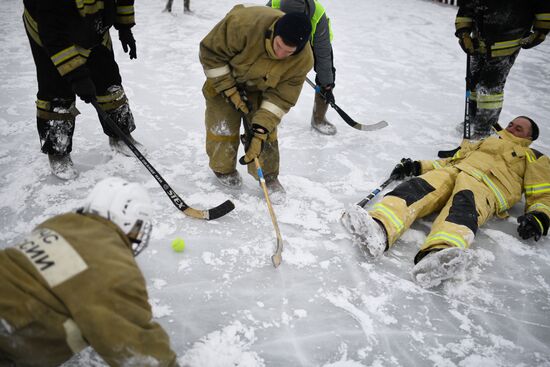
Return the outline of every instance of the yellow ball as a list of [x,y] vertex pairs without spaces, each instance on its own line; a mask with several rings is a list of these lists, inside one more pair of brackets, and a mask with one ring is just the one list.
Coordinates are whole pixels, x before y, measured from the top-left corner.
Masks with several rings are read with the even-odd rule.
[[185,247],[185,243],[183,239],[179,237],[178,237],[173,240],[171,245],[173,250],[176,252],[180,252],[184,251]]

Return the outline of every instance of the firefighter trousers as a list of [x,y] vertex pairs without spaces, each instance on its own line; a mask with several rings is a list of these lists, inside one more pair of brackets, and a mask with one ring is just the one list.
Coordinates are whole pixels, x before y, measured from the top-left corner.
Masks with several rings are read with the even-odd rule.
[[[37,128],[43,153],[60,155],[72,152],[72,139],[75,127],[75,119],[79,112],[75,107],[75,95],[68,81],[61,76],[43,47],[41,46],[27,33],[37,73],[38,89],[36,105],[37,111]],[[128,134],[135,129],[135,123],[123,88],[118,66],[115,60],[111,45],[110,38],[106,36],[107,42],[93,48],[85,65],[90,71],[90,76],[96,88],[98,103],[121,129],[124,133]],[[107,125],[102,125],[105,134],[112,137],[117,137],[116,133],[110,130]]]
[[431,230],[415,259],[415,264],[431,250],[452,247],[469,248],[479,227],[485,223],[496,213],[497,205],[494,195],[486,185],[467,173],[455,168],[446,168],[436,169],[402,183],[389,193],[369,211],[370,215],[382,223],[388,236],[388,245],[393,246],[397,240],[412,224],[415,220],[436,212],[440,211],[432,226]]
[[469,84],[472,86],[470,97],[471,105],[475,108],[470,108],[470,114],[474,135],[477,139],[489,136],[491,131],[491,127],[497,123],[502,109],[504,97],[504,88],[507,77],[514,63],[519,51],[509,55],[496,57],[492,57],[485,54],[476,54],[472,55],[470,63],[471,71],[471,80]]
[[[241,112],[236,110],[230,102],[228,102],[219,94],[212,96],[205,94],[206,102],[205,122],[206,128],[206,151],[209,158],[209,166],[213,171],[224,174],[230,173],[236,170],[237,157],[240,139],[240,129],[242,117]],[[259,158],[260,163],[265,176],[277,177],[279,173],[279,154],[277,136],[277,130],[275,129],[268,134]],[[252,105],[252,111],[255,111],[259,105],[261,96],[260,92],[249,92],[248,98]],[[258,179],[254,163],[248,164],[248,173]]]

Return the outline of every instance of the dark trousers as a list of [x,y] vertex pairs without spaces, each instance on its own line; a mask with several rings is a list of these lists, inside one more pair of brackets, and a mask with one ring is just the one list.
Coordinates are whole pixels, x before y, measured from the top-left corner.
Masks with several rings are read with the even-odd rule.
[[[27,33],[36,69],[38,85],[37,100],[37,126],[42,152],[48,154],[66,154],[72,151],[72,138],[75,127],[75,118],[78,112],[74,106],[76,97],[68,81],[61,76],[43,47],[38,44]],[[128,134],[135,129],[133,117],[123,90],[119,68],[114,58],[114,54],[111,48],[102,44],[93,48],[85,65],[90,71],[90,76],[95,85],[99,103],[123,131]],[[103,125],[103,130],[108,135],[116,138],[116,134]]]
[[492,126],[497,123],[501,112],[504,98],[504,88],[507,77],[512,67],[519,52],[519,51],[511,55],[498,57],[491,57],[484,54],[476,54],[472,55],[470,64],[472,77],[471,85],[474,86],[470,97],[471,101],[471,119],[475,138],[486,138],[490,133]]

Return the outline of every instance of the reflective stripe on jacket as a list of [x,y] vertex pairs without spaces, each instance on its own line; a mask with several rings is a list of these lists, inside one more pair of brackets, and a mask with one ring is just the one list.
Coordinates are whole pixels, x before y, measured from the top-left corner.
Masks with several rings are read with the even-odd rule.
[[550,218],[550,161],[548,157],[530,148],[531,140],[516,137],[504,129],[496,136],[471,144],[467,142],[463,143],[460,150],[451,158],[432,161],[421,161],[422,173],[435,169],[453,166],[471,175],[481,182],[485,183],[493,193],[497,201],[499,217],[507,216],[507,210],[520,201],[523,193],[526,197],[526,212],[535,210],[545,212]]
[[66,1],[56,0],[24,0],[24,10],[23,19],[25,27],[30,36],[38,45],[42,46],[51,58],[54,65],[62,76],[67,75],[85,64],[92,48],[100,44],[110,47],[109,28],[114,25],[116,29],[135,26],[134,15],[134,0],[70,0]]
[[238,85],[250,91],[262,91],[260,108],[253,115],[251,120],[271,131],[278,125],[281,119],[297,101],[306,76],[313,65],[313,56],[309,44],[299,53],[283,59],[276,59],[272,45],[274,24],[283,15],[281,11],[263,6],[251,6],[237,5],[218,23],[200,43],[200,60],[207,78],[205,93],[214,95],[232,87]]
[[550,31],[550,0],[461,0],[455,22],[457,33],[462,29],[467,28],[471,30],[487,53],[493,57],[507,56],[512,54],[521,48],[520,40],[528,35],[532,29],[546,32]]

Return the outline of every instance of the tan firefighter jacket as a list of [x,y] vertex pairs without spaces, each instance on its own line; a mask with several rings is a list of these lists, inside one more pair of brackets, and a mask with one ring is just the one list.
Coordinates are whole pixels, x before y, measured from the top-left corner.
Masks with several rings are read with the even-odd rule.
[[469,174],[487,185],[496,197],[498,205],[497,215],[501,217],[507,216],[507,210],[520,201],[523,193],[526,197],[526,203],[525,212],[536,211],[544,212],[550,219],[550,161],[548,157],[529,147],[531,140],[517,137],[503,129],[496,136],[471,144],[467,142],[462,144],[461,149],[451,158],[432,161],[421,161],[423,173],[436,168],[453,166]]
[[176,355],[170,348],[168,336],[158,324],[153,321],[144,279],[134,259],[128,239],[115,224],[98,216],[69,213],[47,220],[16,246],[0,251],[0,365],[6,357],[18,366],[46,367],[59,365],[89,344],[111,366],[176,366]]
[[276,58],[272,46],[274,24],[284,13],[279,10],[257,5],[236,5],[210,32],[200,43],[200,60],[207,78],[203,91],[206,97],[212,97],[237,84],[251,92],[262,91],[262,100],[258,110],[252,116],[251,121],[262,126],[271,132],[278,125],[281,119],[296,103],[307,74],[313,66],[313,57],[309,42],[300,53],[281,60]]

